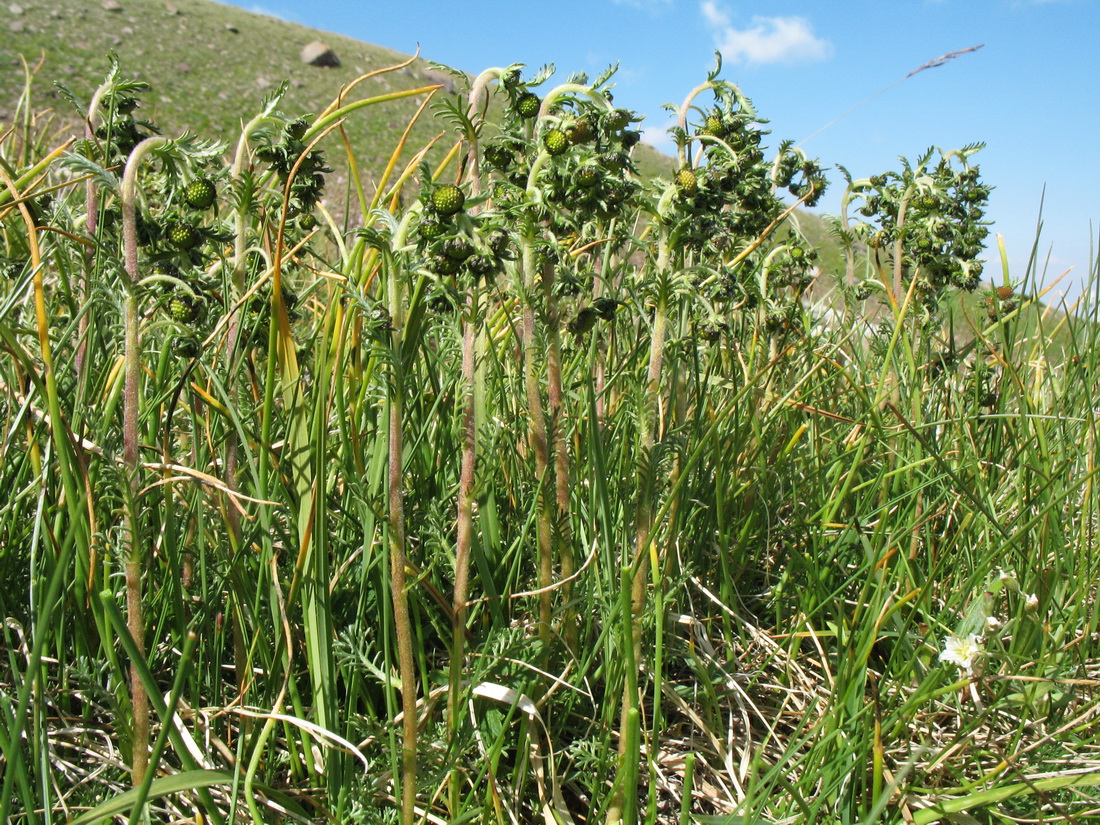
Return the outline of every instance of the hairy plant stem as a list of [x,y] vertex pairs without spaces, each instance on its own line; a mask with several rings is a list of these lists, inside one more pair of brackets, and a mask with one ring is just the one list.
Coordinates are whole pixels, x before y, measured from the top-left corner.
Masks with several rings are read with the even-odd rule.
[[[736,97],[740,114],[750,117],[755,117],[755,109],[736,85],[724,81],[708,80],[689,91],[678,110],[677,126],[687,134],[687,119],[695,98],[707,90],[724,89],[730,92]],[[678,159],[681,167],[687,167],[691,161],[688,152],[689,141],[680,141],[678,145]]]
[[[86,360],[90,319],[90,313],[83,312],[79,322],[79,342],[74,359],[74,364],[78,385],[83,393],[86,386]],[[88,236],[95,238],[98,226],[98,188],[94,177],[89,177],[85,184],[85,209],[86,213],[85,230]],[[112,86],[109,82],[99,86],[91,98],[85,122],[85,138],[90,141],[95,140],[94,125],[103,99]],[[95,245],[85,248],[84,267],[77,285],[82,302],[87,302],[93,266],[98,254]]]
[[[605,423],[608,404],[605,395],[607,361],[607,354],[611,349],[615,327],[608,339],[600,339],[596,347],[595,359],[596,425],[598,429],[603,430]],[[608,280],[612,271],[614,244],[605,244],[601,257],[593,292],[593,300],[603,295],[603,286]],[[607,227],[600,226],[598,237],[615,237],[618,219],[613,219]]]
[[896,238],[893,250],[894,261],[893,274],[893,296],[896,303],[900,304],[904,298],[905,292],[902,285],[902,280],[904,265],[904,234],[906,229],[905,220],[912,186],[904,192],[899,204],[896,222]]
[[[471,551],[474,533],[473,495],[476,470],[477,427],[476,422],[476,331],[479,308],[479,296],[476,283],[472,287],[467,299],[468,317],[463,321],[462,380],[464,393],[461,431],[463,444],[458,494],[454,589],[452,603],[451,654],[448,687],[447,723],[452,743],[457,740],[462,699],[462,679],[465,669],[465,640],[468,606]],[[449,802],[452,815],[457,815],[461,802],[461,777],[457,769],[450,776]]]
[[[641,662],[641,642],[647,593],[647,576],[650,562],[657,563],[653,539],[654,512],[651,492],[653,488],[653,449],[656,439],[663,354],[667,328],[669,273],[671,251],[667,226],[660,229],[657,265],[658,293],[651,333],[646,385],[639,415],[640,444],[635,513],[635,546],[632,561],[623,568],[633,570],[630,581],[630,609],[629,660]],[[636,726],[639,702],[637,681],[631,671],[624,683],[619,736],[620,771],[606,818],[607,825],[616,825],[621,822],[632,823],[624,818],[624,811],[633,810],[633,797],[637,787],[624,781],[627,777],[636,776],[638,756],[637,748],[638,738],[631,731],[632,724]]]
[[570,471],[566,421],[562,401],[562,358],[561,354],[560,317],[554,290],[554,266],[548,263],[543,269],[543,294],[547,309],[547,386],[551,445],[554,461],[556,513],[556,528],[551,536],[557,549],[562,582],[561,597],[564,606],[562,616],[562,635],[568,649],[575,652],[577,640],[576,613],[569,606],[572,599],[572,578],[575,568],[575,559],[572,553]]
[[[89,313],[83,312],[80,317],[78,328],[78,343],[74,358],[74,367],[77,378],[77,385],[82,397],[87,385],[86,361],[90,320]],[[89,177],[85,189],[86,232],[91,237],[95,237],[98,224],[98,199],[95,178]],[[90,246],[84,250],[84,265],[80,273],[77,284],[78,295],[82,306],[86,305],[89,297],[89,291],[96,254],[96,247]],[[89,140],[94,136],[89,124],[86,128],[86,136]]]
[[[242,202],[237,205],[234,216],[234,244],[230,282],[230,305],[236,307],[246,289],[247,245],[249,225],[249,211],[246,203]],[[247,646],[242,620],[244,613],[235,589],[231,587],[228,592],[227,614],[232,617],[230,624],[233,646],[233,661],[240,701],[245,701],[250,682]],[[243,308],[233,310],[228,323],[225,362],[227,373],[227,393],[236,403],[241,397],[239,338]],[[243,177],[248,158],[248,148],[253,132],[264,124],[274,122],[272,117],[265,113],[255,117],[244,126],[239,137],[230,175],[232,186],[243,186]],[[239,487],[239,442],[236,428],[229,427],[225,439],[224,481],[230,491],[237,491]],[[236,558],[241,536],[240,517],[235,507],[229,506],[225,508],[232,557]],[[246,735],[250,732],[253,720],[242,718],[242,732]],[[242,201],[246,199],[241,191]]]
[[[138,425],[140,362],[138,327],[140,322],[136,297],[131,292],[125,299],[124,323],[125,327],[125,352],[123,458],[129,484],[125,510],[124,566],[127,609],[127,626],[140,656],[145,656],[142,574],[144,561],[139,534],[140,529],[137,500],[140,482],[138,467]],[[148,763],[150,729],[148,697],[135,664],[131,663],[130,673],[133,722],[132,783],[136,788],[143,783]]]
[[522,262],[520,293],[521,297],[524,350],[524,372],[528,409],[528,437],[535,459],[535,482],[537,517],[539,609],[538,632],[544,658],[547,654],[551,639],[553,560],[551,500],[547,489],[550,461],[546,419],[542,402],[538,370],[538,348],[536,340],[533,294],[537,268],[534,248],[535,234],[533,218],[525,217],[521,232]]
[[[462,679],[465,669],[465,641],[468,607],[471,552],[474,535],[474,490],[477,455],[477,428],[476,355],[479,324],[479,290],[475,279],[467,296],[467,311],[462,323],[462,361],[461,365],[462,409],[462,453],[458,494],[454,586],[452,602],[451,655],[448,681],[447,714],[447,727],[452,745],[457,742],[462,698]],[[488,83],[502,74],[504,69],[494,68],[482,72],[474,81],[468,99],[468,117],[471,127],[482,119],[487,100]],[[476,126],[465,135],[467,143],[466,165],[471,195],[476,198],[480,193],[480,182],[478,132]],[[462,776],[454,769],[449,778],[449,806],[452,816],[460,815]]]
[[391,335],[391,374],[388,404],[388,512],[391,588],[398,653],[398,663],[403,715],[401,825],[414,825],[415,817],[417,762],[417,693],[413,635],[408,604],[406,568],[406,543],[403,482],[403,399],[405,378],[403,290],[398,270],[388,252],[382,257],[386,275],[389,311],[393,329]]
[[[124,329],[123,463],[128,480],[123,548],[127,604],[127,625],[139,655],[146,656],[142,587],[144,556],[141,543],[137,500],[140,487],[139,454],[140,376],[140,318],[138,300],[138,283],[139,279],[136,228],[137,172],[147,153],[168,143],[167,138],[156,136],[142,141],[132,152],[126,164],[121,188],[124,258],[128,280],[124,302]],[[147,768],[150,737],[149,700],[135,663],[130,665],[133,730],[131,778],[134,787],[142,786]]]

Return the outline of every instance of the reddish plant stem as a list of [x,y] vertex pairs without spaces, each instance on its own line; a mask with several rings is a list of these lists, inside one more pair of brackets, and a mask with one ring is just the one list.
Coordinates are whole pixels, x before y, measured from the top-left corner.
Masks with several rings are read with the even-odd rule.
[[389,515],[392,595],[397,639],[403,716],[402,759],[402,825],[414,825],[415,815],[417,761],[417,697],[413,643],[407,594],[404,503],[402,481],[403,447],[401,390],[399,386],[390,402],[389,431]]

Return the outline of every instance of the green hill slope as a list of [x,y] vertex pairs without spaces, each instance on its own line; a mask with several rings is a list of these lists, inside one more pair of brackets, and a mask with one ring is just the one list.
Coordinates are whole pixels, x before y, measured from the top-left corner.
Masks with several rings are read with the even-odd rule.
[[[35,83],[35,109],[52,106],[60,123],[73,123],[70,108],[52,85],[58,79],[86,99],[107,71],[107,53],[116,52],[126,74],[153,84],[146,115],[170,135],[187,129],[204,137],[234,138],[239,123],[257,110],[262,99],[285,80],[290,84],[282,107],[289,115],[315,113],[332,101],[343,86],[361,75],[407,61],[409,56],[349,38],[205,0],[50,0],[20,0],[8,23],[0,25],[0,124],[11,120],[25,81],[20,54],[33,62],[45,58]],[[384,163],[420,101],[404,100],[370,108],[370,114],[348,120],[346,130],[361,169],[368,176]],[[352,93],[358,98],[436,84],[449,91],[454,83],[446,73],[432,70],[429,61],[418,59],[405,68],[365,80]],[[303,47],[317,39],[330,46],[341,62],[339,67],[322,68],[304,64],[299,56]],[[413,145],[421,145],[445,128],[428,117],[414,130]],[[643,147],[639,162],[650,173],[671,163],[649,147]]]
[[[22,2],[18,31],[0,30],[0,59],[7,68],[0,80],[0,121],[9,119],[24,82],[18,56],[44,57],[44,65],[38,73],[35,100],[39,107],[51,99],[59,119],[70,119],[69,107],[51,85],[58,78],[85,99],[103,78],[110,50],[118,54],[125,73],[152,83],[147,115],[169,134],[187,129],[206,137],[233,138],[240,121],[257,111],[260,101],[285,79],[290,84],[283,106],[289,114],[315,112],[334,98],[343,85],[361,75],[408,59],[396,52],[206,0],[119,0],[120,11],[109,11],[103,3],[84,0],[56,0],[50,3]],[[346,127],[366,169],[386,157],[417,104],[399,100],[372,117],[350,121]],[[431,71],[420,59],[405,69],[361,83],[356,95],[369,96],[441,82],[443,75]],[[298,56],[303,46],[318,38],[332,47],[342,62],[338,68],[322,68],[306,65]],[[434,129],[426,122],[417,137],[426,138]]]

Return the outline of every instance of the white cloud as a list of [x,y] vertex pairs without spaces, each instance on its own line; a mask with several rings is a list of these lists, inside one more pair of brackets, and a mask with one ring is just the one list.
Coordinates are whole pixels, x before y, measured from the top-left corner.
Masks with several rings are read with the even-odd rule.
[[729,26],[731,22],[729,15],[719,7],[717,3],[712,0],[704,0],[701,4],[701,10],[704,17],[711,26],[716,28]]
[[254,2],[247,10],[252,13],[271,17],[286,22],[299,22],[295,14],[288,10],[281,8],[271,8]]
[[749,27],[736,29],[729,14],[714,0],[703,0],[700,5],[701,14],[713,30],[715,42],[724,59],[729,62],[755,64],[805,62],[825,59],[832,54],[832,44],[816,36],[809,21],[802,17],[774,17],[754,16]]
[[677,153],[676,143],[666,130],[677,123],[677,118],[671,116],[659,125],[643,126],[641,130],[642,140],[664,154],[673,156]]

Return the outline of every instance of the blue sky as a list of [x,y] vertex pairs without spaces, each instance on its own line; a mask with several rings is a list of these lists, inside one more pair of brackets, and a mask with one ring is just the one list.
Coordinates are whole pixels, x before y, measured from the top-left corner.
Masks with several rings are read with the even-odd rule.
[[[896,168],[898,155],[914,158],[932,145],[948,149],[983,140],[988,146],[976,156],[985,180],[996,187],[990,199],[991,232],[1004,234],[1013,280],[1022,279],[1042,206],[1043,231],[1038,244],[1048,283],[1071,269],[1056,291],[1080,289],[1100,227],[1100,166],[1095,155],[1100,139],[1100,0],[863,0],[744,2],[733,0],[469,0],[458,2],[345,0],[235,0],[237,5],[411,54],[419,43],[422,56],[475,73],[490,66],[521,62],[533,68],[552,61],[561,79],[577,69],[594,74],[618,62],[616,102],[646,115],[647,138],[655,143],[669,117],[661,104],[678,101],[707,75],[716,48],[724,54],[723,78],[739,85],[770,123],[772,147],[781,139],[806,140],[802,148],[828,166],[845,165],[857,178]],[[937,56],[980,45],[984,47],[898,82]],[[839,201],[839,176],[831,174],[833,185],[817,211],[836,211]],[[986,272],[1001,281],[998,262]],[[998,261],[993,240],[989,260]]]

